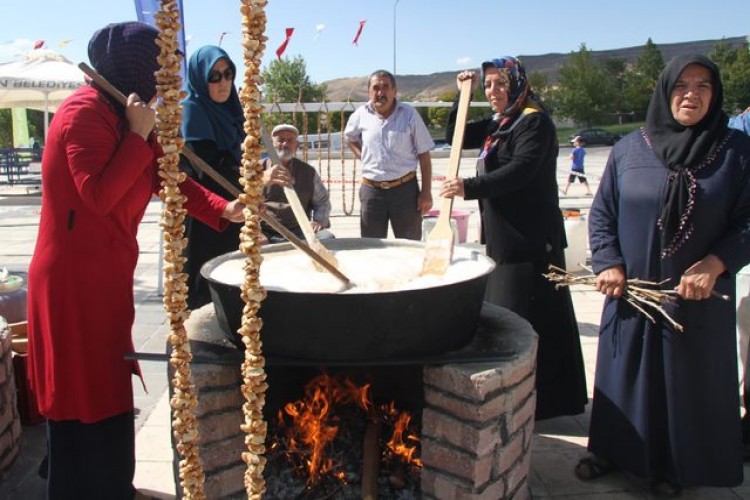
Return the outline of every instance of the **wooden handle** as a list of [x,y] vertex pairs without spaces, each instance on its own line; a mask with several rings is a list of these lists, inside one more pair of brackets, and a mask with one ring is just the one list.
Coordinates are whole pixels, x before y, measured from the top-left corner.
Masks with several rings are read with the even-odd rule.
[[[461,82],[457,116],[454,130],[449,159],[449,166],[446,179],[455,179],[458,175],[461,159],[462,150],[465,131],[471,97],[471,79],[466,79]],[[439,219],[445,218],[449,220],[451,214],[454,198],[442,198],[440,210]]]
[[[350,280],[294,234],[268,214],[260,212],[259,217],[296,247],[305,253],[348,287],[352,286]],[[195,167],[210,177],[235,197],[239,197],[241,192],[237,187],[188,148],[183,148],[182,153],[191,163]],[[92,68],[82,61],[78,66],[91,80],[123,105],[127,105],[127,97]]]

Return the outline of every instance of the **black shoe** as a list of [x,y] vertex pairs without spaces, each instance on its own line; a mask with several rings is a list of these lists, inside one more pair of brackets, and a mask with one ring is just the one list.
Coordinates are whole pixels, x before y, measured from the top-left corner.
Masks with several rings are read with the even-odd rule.
[[581,459],[573,470],[577,478],[584,481],[590,481],[608,474],[616,470],[615,464],[610,461],[592,454]]

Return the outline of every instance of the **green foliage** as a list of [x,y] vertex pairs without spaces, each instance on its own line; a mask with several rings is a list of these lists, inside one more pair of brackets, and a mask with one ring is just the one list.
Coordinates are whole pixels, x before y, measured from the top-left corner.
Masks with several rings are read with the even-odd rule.
[[708,56],[716,63],[720,70],[724,91],[724,110],[730,114],[734,114],[750,105],[750,50],[746,41],[742,46],[733,48],[724,42],[719,42]]
[[[13,147],[13,141],[12,114],[11,109],[0,109],[0,148],[8,148]],[[29,137],[32,137],[43,145],[44,143],[44,113],[41,111],[27,109],[27,117],[29,133]],[[50,113],[50,120],[52,115]]]
[[625,72],[623,82],[623,95],[624,105],[621,109],[625,111],[633,111],[637,117],[645,117],[649,102],[659,76],[664,68],[664,62],[660,51],[649,37],[633,68]]
[[590,125],[602,122],[606,115],[612,112],[615,99],[616,87],[611,74],[606,67],[595,62],[585,44],[581,44],[580,51],[571,53],[569,60],[560,70],[559,77],[559,87],[555,93],[556,107],[560,114],[584,125]]
[[276,100],[280,102],[321,102],[326,90],[326,86],[313,83],[307,74],[305,61],[300,55],[291,60],[285,58],[273,60],[269,66],[261,72],[264,83],[264,98],[267,103]]

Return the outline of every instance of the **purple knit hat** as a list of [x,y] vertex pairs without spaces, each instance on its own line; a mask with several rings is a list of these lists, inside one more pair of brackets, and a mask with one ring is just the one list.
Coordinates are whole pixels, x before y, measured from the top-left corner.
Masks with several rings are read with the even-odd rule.
[[112,23],[94,33],[88,45],[88,56],[93,67],[106,79],[126,96],[134,92],[145,102],[149,102],[156,94],[156,82],[155,73],[159,68],[157,57],[159,53],[159,48],[155,43],[158,33],[157,29],[147,24],[139,22]]

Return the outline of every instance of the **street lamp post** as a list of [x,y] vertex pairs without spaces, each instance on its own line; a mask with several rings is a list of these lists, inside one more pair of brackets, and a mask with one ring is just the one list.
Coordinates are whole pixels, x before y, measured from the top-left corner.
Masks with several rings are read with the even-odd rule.
[[399,1],[400,0],[395,0],[393,8],[393,73],[395,77],[396,71],[396,19],[397,21],[396,12],[396,7]]

